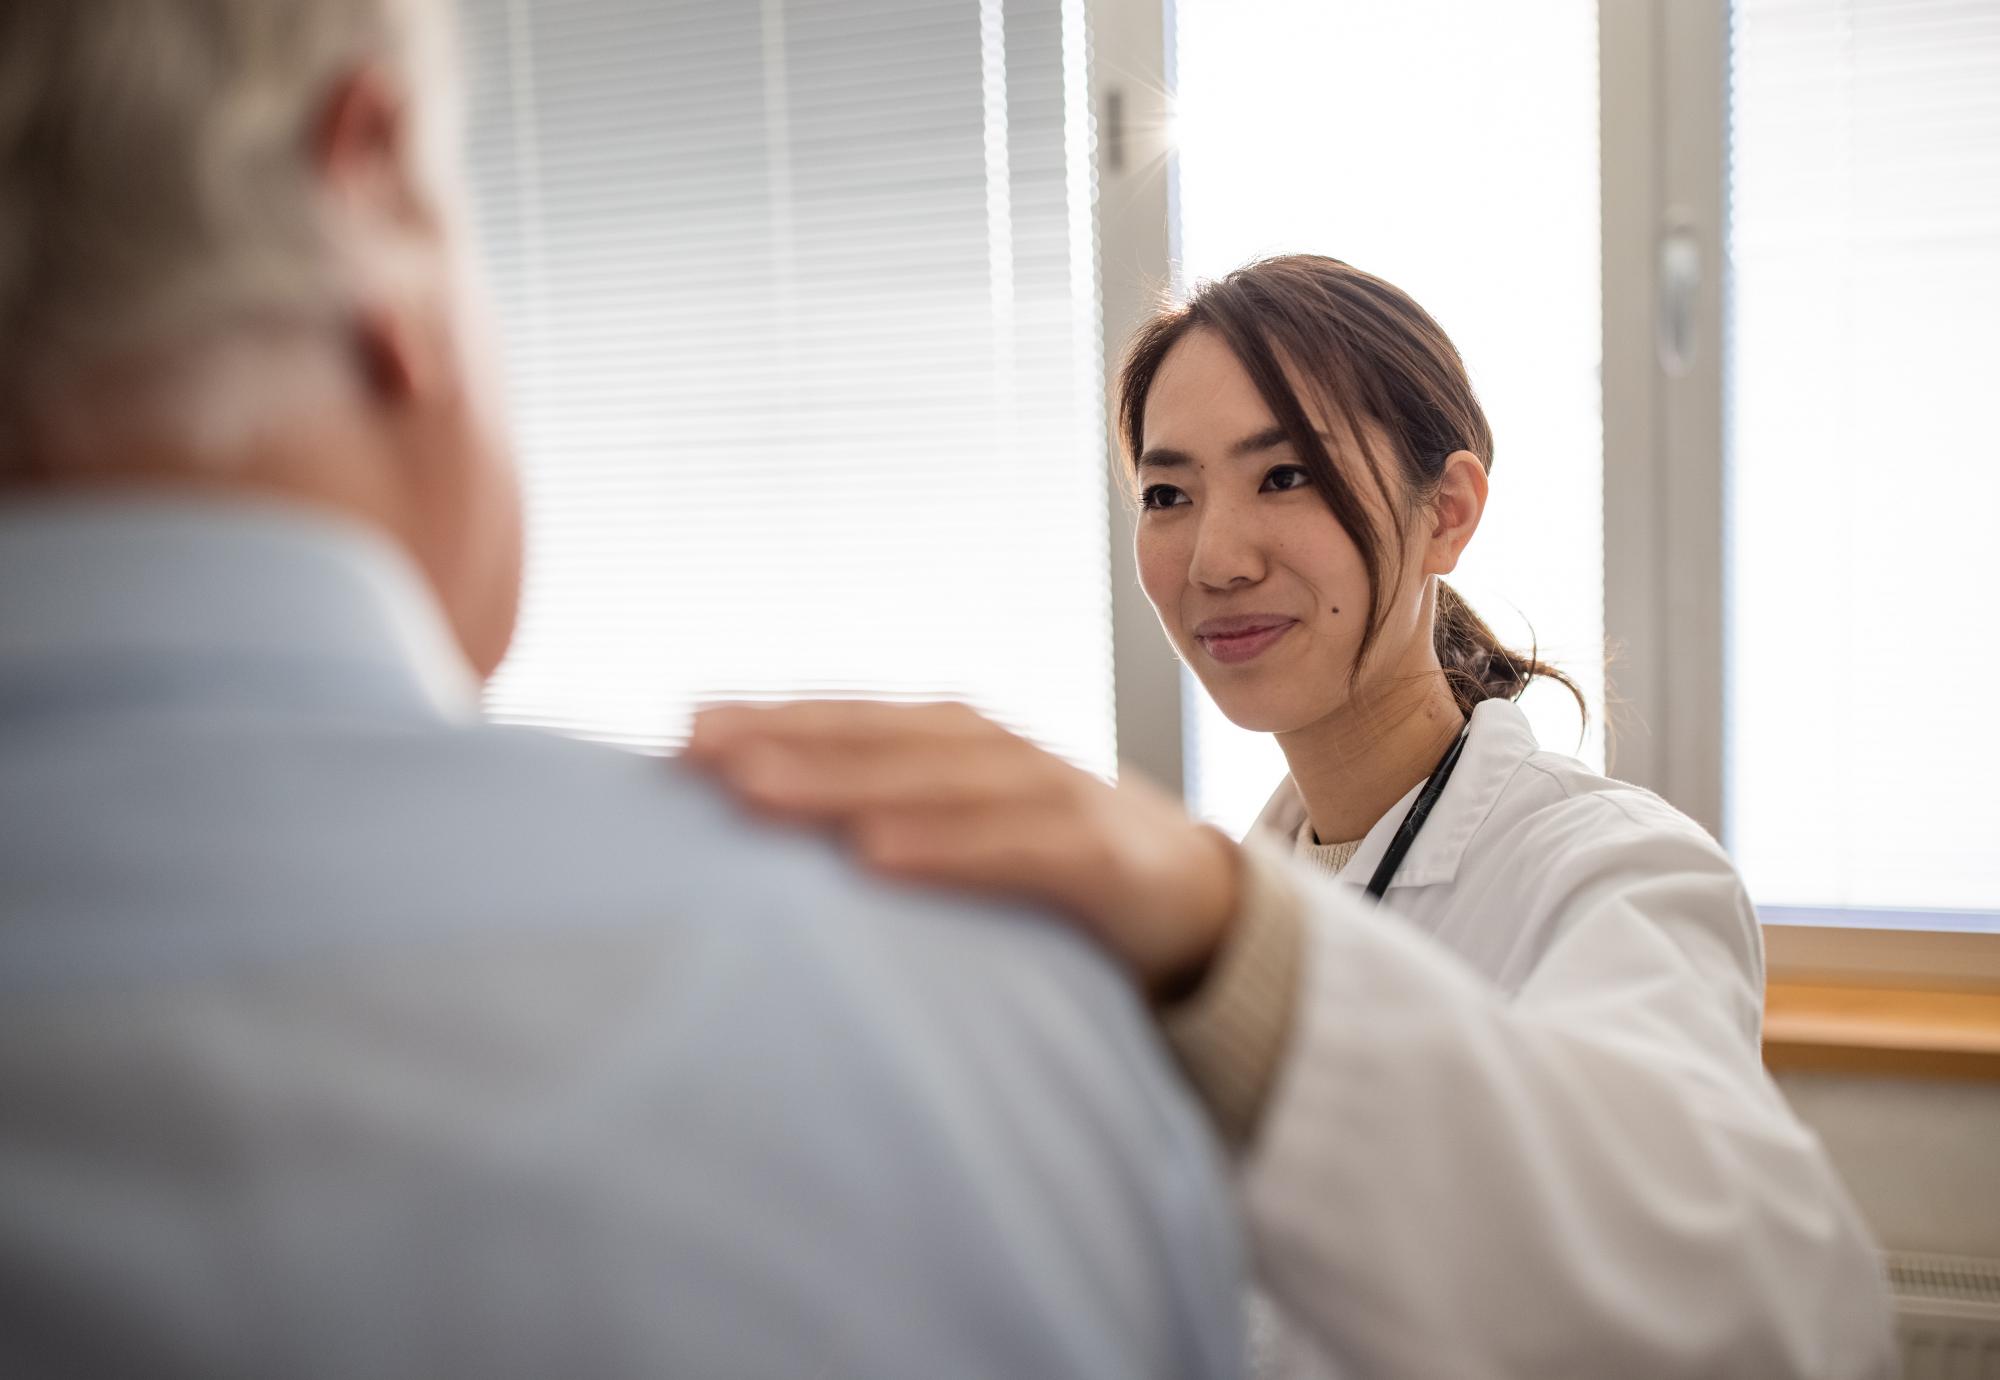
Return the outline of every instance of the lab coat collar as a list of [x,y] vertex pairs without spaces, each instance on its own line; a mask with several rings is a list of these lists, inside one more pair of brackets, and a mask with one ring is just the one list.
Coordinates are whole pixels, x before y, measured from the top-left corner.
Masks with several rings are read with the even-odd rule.
[[[1464,753],[1424,827],[1390,884],[1390,890],[1452,882],[1471,837],[1488,818],[1510,778],[1539,747],[1524,713],[1510,700],[1488,699],[1475,707]],[[1424,784],[1418,782],[1370,830],[1340,876],[1361,885],[1371,877]],[[1290,776],[1286,777],[1259,817],[1255,829],[1277,835],[1289,851],[1307,819],[1304,802]]]
[[402,549],[368,528],[280,501],[119,495],[115,497],[37,497],[0,504],[0,687],[57,679],[81,685],[86,696],[119,684],[127,697],[166,695],[189,683],[240,699],[365,699],[398,711],[462,722],[478,717],[477,685],[430,590]]

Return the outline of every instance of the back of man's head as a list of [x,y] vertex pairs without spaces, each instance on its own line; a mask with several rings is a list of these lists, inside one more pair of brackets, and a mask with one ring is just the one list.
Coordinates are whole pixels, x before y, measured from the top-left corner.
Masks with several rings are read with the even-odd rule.
[[245,490],[297,500],[378,526],[410,549],[437,592],[469,658],[484,671],[497,662],[511,632],[520,541],[512,475],[465,261],[455,73],[447,0],[12,0],[0,10],[0,491],[133,482]]

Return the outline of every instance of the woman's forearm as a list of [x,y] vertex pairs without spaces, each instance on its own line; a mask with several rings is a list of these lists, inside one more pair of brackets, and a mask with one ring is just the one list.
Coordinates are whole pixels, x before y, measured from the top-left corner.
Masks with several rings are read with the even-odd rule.
[[1227,939],[1211,960],[1202,984],[1183,999],[1159,1007],[1160,1022],[1170,1045],[1224,1142],[1236,1151],[1249,1143],[1276,1079],[1297,1007],[1304,939],[1302,902],[1281,861],[1252,844],[1244,846],[1241,899]]

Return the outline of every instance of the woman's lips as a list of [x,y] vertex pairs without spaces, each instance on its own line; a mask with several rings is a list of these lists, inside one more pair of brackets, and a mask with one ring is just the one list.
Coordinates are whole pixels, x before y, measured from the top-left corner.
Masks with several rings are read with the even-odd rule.
[[1297,625],[1294,619],[1261,619],[1254,621],[1227,619],[1205,624],[1196,632],[1196,641],[1210,657],[1225,664],[1239,664],[1255,659]]

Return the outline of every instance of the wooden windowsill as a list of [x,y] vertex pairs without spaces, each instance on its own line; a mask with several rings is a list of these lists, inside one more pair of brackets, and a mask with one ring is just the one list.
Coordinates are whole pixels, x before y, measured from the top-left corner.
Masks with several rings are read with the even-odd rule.
[[1764,1034],[1765,1062],[1772,1070],[2000,1080],[2000,991],[1940,990],[1774,981],[1767,988]]

